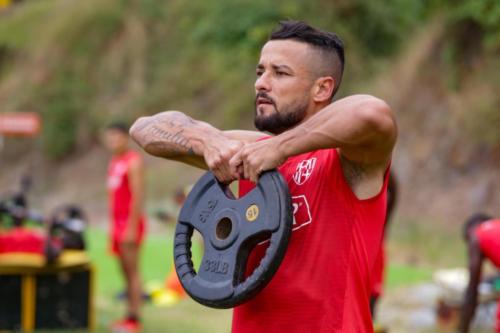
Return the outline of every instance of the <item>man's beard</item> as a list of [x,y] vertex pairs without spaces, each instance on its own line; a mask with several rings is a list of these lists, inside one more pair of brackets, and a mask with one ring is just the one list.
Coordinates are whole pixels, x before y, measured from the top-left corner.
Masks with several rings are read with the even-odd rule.
[[259,97],[269,100],[273,106],[275,110],[272,114],[266,115],[259,115],[258,110],[257,112],[258,107],[256,103],[256,110],[254,122],[256,128],[261,131],[266,131],[275,134],[279,134],[295,126],[305,118],[308,106],[308,101],[305,97],[299,100],[296,100],[289,104],[278,109],[274,100],[270,98],[265,92],[259,92],[256,97],[256,102]]

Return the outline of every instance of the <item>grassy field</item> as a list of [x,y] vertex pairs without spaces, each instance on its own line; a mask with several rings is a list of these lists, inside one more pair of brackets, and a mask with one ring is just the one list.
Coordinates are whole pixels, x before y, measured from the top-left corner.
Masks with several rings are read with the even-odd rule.
[[[145,304],[143,311],[144,332],[160,333],[196,333],[230,332],[231,310],[216,310],[201,306],[188,298],[171,307],[158,307],[151,304]],[[99,229],[92,229],[87,232],[87,239],[90,256],[96,268],[96,332],[109,332],[109,327],[112,322],[123,315],[125,310],[124,303],[115,296],[123,290],[123,282],[115,258],[109,255],[106,231]],[[172,230],[165,228],[149,235],[143,249],[141,267],[142,275],[145,283],[153,281],[162,282],[172,269],[173,263],[172,253],[173,243]],[[386,280],[388,289],[395,289],[431,279],[431,269],[413,267],[406,265],[394,264],[389,267]],[[194,251],[195,266],[201,255],[200,246],[195,246]]]
[[[231,310],[215,310],[199,305],[190,299],[186,299],[172,307],[157,307],[147,303],[143,310],[143,316],[145,332],[173,332],[177,333],[190,332],[230,332]],[[112,256],[108,255],[107,248],[107,235],[103,230],[93,229],[87,233],[90,255],[97,268],[97,296],[96,300],[97,310],[97,332],[106,332],[110,323],[121,315],[125,309],[123,303],[115,298],[116,294],[123,290],[123,282],[119,273],[117,264]],[[145,283],[153,281],[162,281],[172,269],[173,264],[172,253],[172,230],[165,230],[148,236],[143,250],[141,267]],[[395,264],[390,266],[387,277],[388,289],[395,288],[431,279],[431,270]],[[195,247],[195,263],[200,259],[200,248]]]
[[[173,332],[177,333],[204,332],[229,332],[231,312],[227,310],[215,310],[199,305],[190,299],[186,299],[172,307],[157,307],[147,303],[143,309],[144,332]],[[123,290],[123,282],[115,258],[108,254],[108,246],[107,235],[103,230],[92,229],[87,234],[90,256],[97,269],[96,322],[97,332],[109,332],[109,324],[124,314],[125,308],[123,302],[117,299],[116,295]],[[173,260],[172,255],[173,243],[172,231],[165,229],[161,233],[149,234],[142,253],[141,271],[145,283],[153,281],[162,282],[173,267]],[[200,250],[198,246],[194,250],[196,264],[200,257]]]

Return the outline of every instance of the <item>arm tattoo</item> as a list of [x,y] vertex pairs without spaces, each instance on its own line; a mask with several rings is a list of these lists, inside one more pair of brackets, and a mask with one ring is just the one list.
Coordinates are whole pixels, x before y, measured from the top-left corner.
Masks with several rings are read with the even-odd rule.
[[176,131],[172,131],[158,127],[158,126],[154,124],[149,128],[148,133],[157,138],[176,144],[184,148],[188,151],[192,150],[192,147],[190,143],[190,140],[183,135],[184,129],[180,129]]
[[191,140],[185,136],[185,128],[190,127],[196,124],[195,121],[188,117],[172,114],[167,116],[161,114],[150,118],[141,123],[136,129],[137,132],[142,134],[144,138],[150,138],[145,141],[150,141],[145,145],[156,151],[166,153],[186,153],[190,155],[195,155]]

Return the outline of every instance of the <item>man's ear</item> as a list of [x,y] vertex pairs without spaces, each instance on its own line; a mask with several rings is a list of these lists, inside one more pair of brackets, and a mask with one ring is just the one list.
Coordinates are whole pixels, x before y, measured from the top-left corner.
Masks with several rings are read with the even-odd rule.
[[326,77],[321,77],[317,79],[314,85],[313,92],[313,98],[315,102],[320,103],[326,102],[330,102],[335,86],[335,80],[330,76],[324,76]]

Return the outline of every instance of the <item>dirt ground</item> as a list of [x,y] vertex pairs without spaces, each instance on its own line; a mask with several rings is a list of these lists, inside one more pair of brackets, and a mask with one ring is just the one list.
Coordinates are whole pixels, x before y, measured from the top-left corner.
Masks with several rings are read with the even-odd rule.
[[[383,299],[379,307],[377,314],[377,322],[387,328],[389,333],[438,333],[456,332],[459,312],[456,308],[447,313],[442,316],[438,316],[438,301],[442,298],[443,294],[442,290],[435,284],[431,282],[427,282],[408,287],[402,287],[395,290],[390,290]],[[480,305],[477,310],[475,320],[471,328],[470,332],[477,333],[489,333],[493,332],[496,309],[496,305],[494,302]]]

